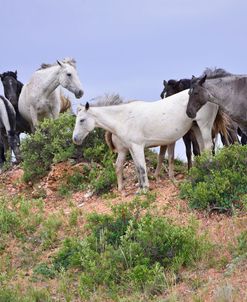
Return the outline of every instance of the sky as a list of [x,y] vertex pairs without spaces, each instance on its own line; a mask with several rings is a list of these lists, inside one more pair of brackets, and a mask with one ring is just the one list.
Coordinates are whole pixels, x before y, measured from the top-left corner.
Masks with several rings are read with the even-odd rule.
[[[83,104],[94,97],[107,93],[119,93],[125,100],[132,99],[138,99],[148,101],[158,100],[163,87],[163,80],[189,78],[193,75],[199,76],[206,67],[219,67],[236,74],[245,74],[247,69],[247,0],[239,0],[106,0],[0,0],[0,35],[1,39],[0,48],[0,73],[9,70],[18,70],[18,79],[25,84],[30,78],[34,71],[43,63],[53,63],[66,57],[73,57],[77,62],[77,69],[84,91],[84,95],[80,100],[76,100],[70,92],[66,93],[72,101],[74,109],[79,103]],[[184,148],[180,141],[175,151],[178,157],[184,158]],[[0,86],[0,94],[3,94],[2,84]]]

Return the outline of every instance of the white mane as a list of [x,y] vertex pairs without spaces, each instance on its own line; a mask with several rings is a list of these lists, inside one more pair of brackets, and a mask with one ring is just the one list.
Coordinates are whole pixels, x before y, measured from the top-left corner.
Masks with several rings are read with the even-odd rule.
[[[73,58],[71,58],[67,57],[69,58],[64,58],[64,59],[60,61],[63,63],[65,63],[70,65],[74,67],[75,69],[76,67],[76,60]],[[50,67],[58,65],[57,61],[56,63],[51,64],[47,63],[42,63],[39,69],[38,70],[46,69]]]
[[122,98],[118,95],[120,94],[107,94],[107,93],[101,96],[98,96],[90,100],[90,106],[97,107],[109,106],[114,105],[118,105],[123,103],[124,102]]

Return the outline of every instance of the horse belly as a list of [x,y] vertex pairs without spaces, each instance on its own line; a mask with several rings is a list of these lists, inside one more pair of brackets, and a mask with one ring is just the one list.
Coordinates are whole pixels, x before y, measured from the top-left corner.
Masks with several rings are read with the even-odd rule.
[[188,118],[185,118],[181,117],[176,120],[170,119],[168,119],[162,122],[154,122],[151,128],[145,127],[144,134],[144,135],[146,142],[146,146],[155,145],[165,145],[170,144],[178,140],[179,139],[191,128],[192,124],[192,120]]

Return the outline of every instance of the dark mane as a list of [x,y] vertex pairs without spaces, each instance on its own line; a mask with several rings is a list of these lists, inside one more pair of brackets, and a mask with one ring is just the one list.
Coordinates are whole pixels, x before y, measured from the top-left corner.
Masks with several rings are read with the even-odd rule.
[[211,79],[215,78],[224,77],[232,75],[232,74],[221,68],[213,68],[215,69],[210,68],[206,68],[203,73],[202,76],[202,77],[206,75],[207,75],[207,78],[211,78]]
[[16,79],[17,81],[17,73],[12,71],[7,71],[1,74],[2,79],[3,78],[7,76],[10,76]]
[[171,79],[169,80],[168,80],[167,84],[169,85],[173,85],[171,86],[176,85],[177,81],[178,80]]

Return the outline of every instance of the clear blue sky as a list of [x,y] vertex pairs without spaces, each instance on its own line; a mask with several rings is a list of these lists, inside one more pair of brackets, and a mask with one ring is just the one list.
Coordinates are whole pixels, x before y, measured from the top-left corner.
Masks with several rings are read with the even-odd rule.
[[[41,63],[52,63],[65,57],[74,57],[77,62],[77,68],[85,93],[83,98],[78,101],[68,92],[75,106],[103,93],[118,93],[126,99],[140,99],[148,101],[153,101],[159,99],[163,80],[173,78],[178,79],[201,74],[206,67],[221,67],[233,73],[247,73],[247,0],[241,0],[125,0],[0,0],[0,34],[1,38],[0,51],[0,73],[9,70],[18,70],[18,77],[23,83],[27,82],[34,71],[38,68]],[[0,86],[0,94],[3,94],[2,86]]]

